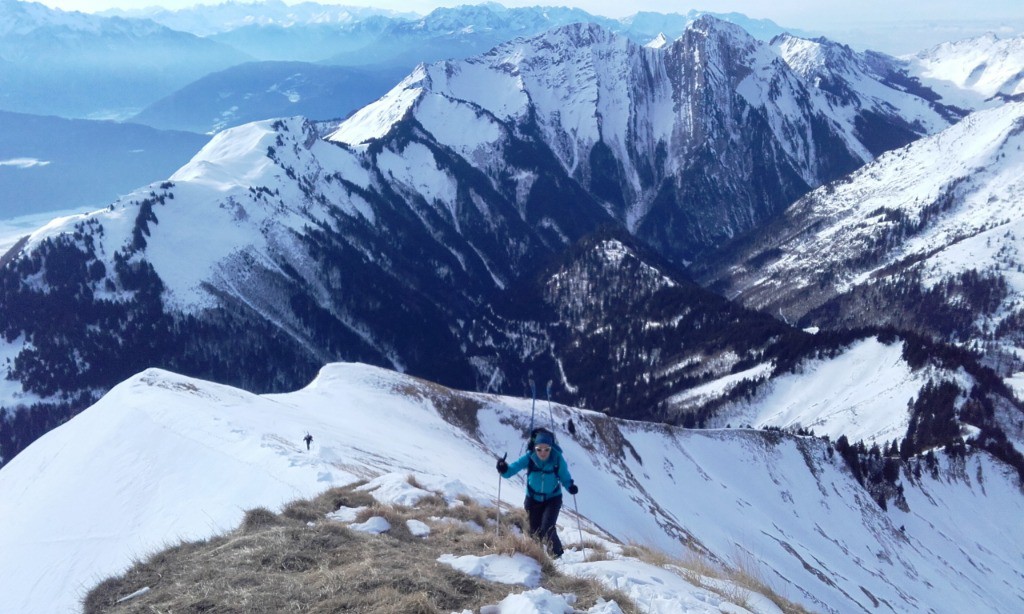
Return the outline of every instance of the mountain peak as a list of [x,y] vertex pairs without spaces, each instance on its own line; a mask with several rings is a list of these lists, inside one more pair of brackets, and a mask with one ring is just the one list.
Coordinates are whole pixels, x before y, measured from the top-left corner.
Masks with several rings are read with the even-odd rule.
[[745,29],[738,25],[722,19],[710,13],[702,13],[687,25],[687,30],[710,36],[714,35],[719,36],[726,36],[737,41],[742,41],[753,40],[753,38]]
[[103,18],[88,15],[78,12],[66,12],[59,9],[52,9],[40,3],[15,0],[0,0],[0,36],[19,35],[24,35],[41,28],[56,27],[61,27],[73,30],[97,30]]
[[427,65],[419,64],[412,73],[381,98],[359,110],[339,126],[333,133],[328,136],[326,140],[353,145],[361,145],[384,137],[394,126],[408,115],[422,95],[425,89],[429,89],[431,81]]
[[541,35],[537,38],[548,39],[553,39],[564,37],[574,44],[582,46],[591,46],[595,44],[602,43],[624,38],[603,25],[593,22],[576,22],[557,27]]
[[655,49],[660,49],[668,45],[668,39],[664,33],[659,33],[657,37],[653,39],[645,45],[645,47]]
[[951,103],[969,109],[987,108],[1024,96],[1024,73],[1020,70],[1024,63],[1024,36],[1002,39],[991,32],[982,36],[941,44],[905,59],[924,84],[933,88]]

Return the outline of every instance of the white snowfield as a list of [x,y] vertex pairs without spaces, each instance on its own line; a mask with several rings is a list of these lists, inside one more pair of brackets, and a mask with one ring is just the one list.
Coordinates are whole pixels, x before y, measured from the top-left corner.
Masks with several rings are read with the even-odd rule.
[[990,32],[982,36],[957,41],[945,42],[913,55],[904,58],[911,73],[919,77],[923,84],[933,89],[943,97],[943,101],[967,109],[977,109],[998,106],[1007,98],[1024,94],[1024,81],[1020,72],[1024,62],[1024,36],[1001,38]]
[[[468,393],[479,404],[478,427],[470,433],[442,419],[450,391],[421,380],[361,364],[331,364],[305,389],[286,394],[261,396],[151,368],[121,384],[92,407],[38,440],[0,471],[0,588],[4,611],[47,614],[78,611],[81,597],[96,583],[127,568],[133,560],[180,540],[201,538],[236,528],[246,510],[260,505],[276,510],[288,501],[367,478],[378,500],[406,503],[417,496],[407,478],[452,498],[464,494],[492,506],[497,492],[494,456],[521,454],[532,401]],[[554,423],[580,491],[577,500],[584,537],[644,543],[673,555],[683,555],[682,539],[692,540],[716,559],[757,569],[776,592],[815,611],[842,612],[891,608],[896,611],[1014,611],[1024,597],[1020,552],[1024,550],[1024,525],[1013,516],[1022,501],[1016,475],[982,454],[951,464],[942,456],[940,472],[902,480],[910,511],[880,509],[820,440],[738,429],[691,431],[660,425],[617,421],[592,412],[537,403],[536,422]],[[593,576],[628,593],[652,613],[779,611],[759,594],[746,600],[747,610],[662,569],[627,558],[588,563],[580,549],[577,521],[567,504],[560,532],[569,550],[558,566],[567,573]],[[529,576],[529,561],[486,559],[462,561],[458,567],[501,581]],[[542,612],[552,595],[521,580],[495,612]],[[520,505],[523,485],[506,482],[502,494],[505,505]],[[560,428],[570,416],[578,427],[575,439]],[[312,451],[301,441],[308,431],[314,438]]]

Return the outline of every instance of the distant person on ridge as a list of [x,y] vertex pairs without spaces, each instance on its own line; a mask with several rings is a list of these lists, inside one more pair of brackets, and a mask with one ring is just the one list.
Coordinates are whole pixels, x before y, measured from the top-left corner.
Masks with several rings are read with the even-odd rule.
[[545,429],[537,429],[532,437],[529,452],[509,465],[503,458],[498,460],[496,467],[500,475],[507,479],[514,476],[524,469],[528,470],[527,481],[527,492],[524,505],[528,515],[530,532],[534,537],[550,544],[552,554],[557,560],[563,553],[563,547],[556,531],[556,524],[562,504],[561,486],[565,486],[567,491],[574,496],[578,491],[568,469],[567,463],[555,443],[553,434]]
[[307,447],[307,451],[310,450],[310,446],[313,439],[313,438],[308,432],[305,437],[303,439],[305,442]]

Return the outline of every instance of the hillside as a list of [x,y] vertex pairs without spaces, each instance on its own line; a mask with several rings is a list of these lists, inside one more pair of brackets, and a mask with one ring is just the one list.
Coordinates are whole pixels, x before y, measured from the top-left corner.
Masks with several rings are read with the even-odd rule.
[[838,328],[886,324],[962,345],[978,352],[1005,377],[1021,369],[1020,303],[1024,295],[1021,199],[1024,189],[1021,180],[1024,158],[1021,150],[1024,103],[1008,103],[997,108],[976,112],[949,129],[882,156],[839,182],[824,186],[798,201],[768,228],[739,240],[716,261],[694,270],[694,274],[717,290],[752,308],[777,313],[799,325]]
[[638,614],[657,602],[662,613],[715,613],[737,607],[759,614],[801,611],[799,607],[773,594],[753,577],[726,570],[703,558],[680,562],[631,544],[624,546],[587,531],[585,548],[570,550],[559,560],[551,560],[538,543],[522,534],[527,522],[524,511],[507,509],[500,511],[464,495],[423,487],[413,475],[393,474],[328,490],[313,499],[289,502],[278,515],[262,507],[247,511],[240,527],[225,535],[173,545],[132,566],[125,573],[101,582],[85,598],[85,613],[244,607],[249,612],[275,612],[289,608],[312,612],[344,611],[383,614],[418,611],[489,612],[586,612],[590,614]]
[[961,40],[945,42],[904,58],[908,71],[915,75],[926,85],[943,96],[947,103],[973,110],[997,106],[1007,101],[1020,100],[1024,94],[1024,75],[1019,71],[1024,59],[1024,36],[1001,38],[990,31],[985,35]]
[[[236,528],[247,509],[262,506],[276,511],[294,499],[312,497],[329,487],[399,473],[396,479],[375,482],[407,484],[410,473],[423,488],[468,497],[489,504],[497,497],[494,455],[521,451],[531,414],[531,400],[456,392],[421,380],[362,365],[328,365],[308,387],[291,393],[262,396],[157,370],[146,371],[116,387],[102,401],[40,439],[0,471],[0,494],[20,505],[0,507],[0,549],[21,563],[0,577],[0,590],[19,612],[65,612],[95,582],[127,568],[133,557],[180,539],[203,539]],[[982,451],[950,456],[941,452],[912,459],[899,474],[903,502],[883,509],[876,504],[827,442],[813,438],[742,429],[696,431],[619,420],[554,404],[537,403],[536,421],[554,422],[579,487],[578,503],[587,531],[681,555],[685,546],[714,561],[746,560],[777,593],[812,610],[831,612],[872,609],[882,602],[897,610],[945,609],[1007,611],[1022,598],[1019,553],[1024,545],[1021,525],[1008,517],[1020,504],[1019,477]],[[522,491],[507,485],[501,497],[514,506]],[[571,515],[565,514],[561,533],[573,544]],[[306,431],[314,435],[314,449],[307,453],[301,440]],[[561,426],[572,417],[578,435],[567,436]]]
[[141,185],[165,178],[183,165],[209,141],[209,137],[189,132],[156,129],[136,124],[89,120],[71,120],[55,117],[0,111],[0,220],[33,214],[75,209],[82,211],[99,209]]

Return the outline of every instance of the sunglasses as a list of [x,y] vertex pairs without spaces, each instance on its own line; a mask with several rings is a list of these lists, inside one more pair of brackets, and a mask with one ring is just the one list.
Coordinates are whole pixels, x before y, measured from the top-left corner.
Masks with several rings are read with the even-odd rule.
[[538,446],[535,446],[535,450],[539,453],[543,453],[550,452],[551,449],[550,446],[542,445]]

